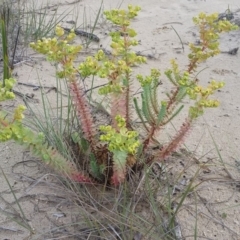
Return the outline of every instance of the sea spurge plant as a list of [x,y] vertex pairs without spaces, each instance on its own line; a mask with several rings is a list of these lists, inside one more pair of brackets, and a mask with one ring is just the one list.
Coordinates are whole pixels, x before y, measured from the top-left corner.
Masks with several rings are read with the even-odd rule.
[[[190,43],[189,65],[186,70],[180,71],[176,61],[171,60],[171,68],[165,71],[165,75],[174,87],[164,98],[159,99],[158,89],[161,81],[161,75],[159,70],[153,68],[149,77],[138,74],[136,77],[142,88],[140,105],[136,98],[133,99],[136,112],[146,132],[145,136],[140,137],[137,131],[132,128],[132,101],[131,88],[134,72],[132,67],[137,64],[146,63],[146,58],[138,55],[131,49],[138,44],[136,31],[130,27],[131,21],[140,11],[140,7],[134,7],[130,5],[127,10],[113,10],[103,12],[107,19],[117,26],[119,30],[109,33],[113,43],[109,44],[112,49],[111,56],[106,55],[103,50],[99,50],[94,56],[90,56],[78,66],[74,66],[72,61],[81,47],[71,48],[68,43],[68,39],[73,39],[73,35],[65,35],[63,30],[58,25],[56,32],[58,39],[52,46],[61,46],[64,50],[50,48],[51,57],[55,53],[62,54],[69,53],[63,58],[50,58],[61,64],[63,69],[68,69],[74,75],[62,74],[67,80],[71,82],[70,89],[82,127],[82,131],[92,150],[90,161],[90,175],[99,180],[106,173],[105,169],[113,169],[105,177],[109,179],[112,184],[117,185],[125,179],[127,168],[140,163],[138,157],[145,158],[145,163],[154,158],[146,158],[145,154],[153,142],[157,142],[158,136],[163,129],[183,108],[182,100],[187,97],[194,103],[189,108],[189,114],[182,124],[180,129],[170,142],[159,148],[159,154],[155,153],[155,160],[163,160],[181,144],[191,127],[192,122],[203,113],[205,108],[218,106],[218,101],[208,98],[218,89],[225,84],[212,81],[207,87],[203,88],[192,74],[197,68],[198,64],[219,52],[218,40],[220,32],[234,30],[236,27],[225,21],[217,21],[217,16],[201,14],[193,20],[200,29],[200,44],[196,46]],[[101,95],[108,95],[110,108],[111,124],[104,126],[100,126],[100,137],[94,129],[93,118],[86,102],[83,98],[84,94],[74,79],[76,78],[76,70],[84,77],[95,76],[108,79],[108,83],[97,91]],[[41,52],[48,56],[49,52]],[[112,159],[101,159],[103,157]]]
[[[77,65],[75,63],[82,46],[72,44],[75,37],[74,29],[66,34],[62,26],[57,26],[55,32],[57,37],[51,38],[44,38],[30,45],[34,50],[46,56],[47,60],[55,64],[57,77],[67,81],[71,98],[80,126],[76,126],[74,132],[65,138],[69,138],[81,150],[79,155],[73,151],[77,162],[71,162],[56,149],[50,147],[41,133],[35,133],[23,126],[23,113],[24,109],[21,105],[16,109],[12,119],[6,119],[6,115],[0,115],[0,140],[4,141],[13,139],[31,149],[48,164],[60,172],[71,177],[74,181],[106,183],[116,186],[125,180],[128,172],[142,168],[144,163],[149,164],[153,161],[162,161],[180,146],[188,134],[192,124],[197,118],[203,114],[205,109],[219,106],[219,102],[211,97],[217,90],[224,86],[224,82],[210,81],[208,86],[201,86],[200,82],[194,75],[200,63],[219,53],[219,33],[236,29],[236,27],[227,21],[218,21],[217,14],[207,15],[202,13],[193,20],[199,30],[200,41],[198,45],[190,44],[189,63],[187,69],[180,70],[178,64],[175,60],[171,60],[169,69],[164,70],[165,77],[174,87],[164,95],[159,94],[158,90],[164,78],[158,69],[152,69],[148,76],[137,74],[133,66],[146,63],[146,58],[138,55],[131,49],[138,44],[136,31],[130,27],[132,19],[138,15],[141,7],[129,5],[127,10],[116,9],[104,12],[105,17],[111,22],[118,27],[118,31],[110,32],[111,44],[111,55],[106,54],[103,50],[97,51],[95,55],[87,57],[84,61]],[[107,84],[99,88],[98,94],[103,95],[110,112],[110,118],[109,122],[96,128],[93,113],[86,95],[81,84],[80,77],[87,78],[91,76],[107,79]],[[161,144],[160,136],[166,125],[174,119],[185,106],[182,100],[187,98],[192,103],[188,109],[188,113],[177,132],[168,143]],[[5,100],[13,97],[11,90],[14,82],[10,79],[5,81],[5,86],[1,85],[0,100]],[[140,99],[134,98],[131,88],[135,78],[141,86]],[[146,131],[140,134],[134,127],[133,118],[134,114],[138,116],[142,128]],[[157,144],[158,147],[152,155],[151,144]],[[81,170],[75,166],[81,166]]]

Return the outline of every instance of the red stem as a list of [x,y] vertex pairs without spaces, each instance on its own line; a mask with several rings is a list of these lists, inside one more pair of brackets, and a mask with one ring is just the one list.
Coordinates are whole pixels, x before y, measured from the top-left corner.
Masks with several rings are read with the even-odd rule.
[[163,160],[176,150],[180,145],[183,141],[188,132],[189,132],[191,125],[192,122],[191,119],[186,119],[186,120],[182,125],[180,129],[173,139],[172,140],[168,145],[163,147],[160,152],[160,159]]
[[93,150],[94,150],[96,145],[95,142],[96,131],[91,113],[90,112],[90,107],[88,103],[87,99],[82,88],[77,84],[76,80],[69,82],[69,86],[72,98],[80,121],[84,136],[89,142],[92,149]]

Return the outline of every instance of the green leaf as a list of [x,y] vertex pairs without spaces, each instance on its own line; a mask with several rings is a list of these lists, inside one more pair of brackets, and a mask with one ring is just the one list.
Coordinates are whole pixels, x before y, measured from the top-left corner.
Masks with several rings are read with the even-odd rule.
[[120,183],[124,181],[126,173],[126,168],[127,152],[121,151],[113,151],[113,175],[111,179],[112,180],[112,184],[116,186],[120,184]]
[[94,154],[91,153],[89,157],[90,157],[90,172],[93,177],[99,180],[103,180],[104,177],[102,173],[103,173],[103,171],[104,167],[102,166],[100,167],[97,162],[95,158]]
[[141,94],[142,100],[142,111],[144,115],[144,116],[149,124],[154,123],[154,119],[152,115],[151,114],[149,103],[151,101],[147,101],[149,100],[147,94],[147,90],[144,90],[143,94]]
[[173,79],[172,74],[172,70],[167,70],[166,69],[165,74],[169,80],[174,86],[178,86],[177,82]]
[[75,144],[79,144],[80,149],[84,151],[85,153],[88,150],[89,146],[89,144],[87,140],[81,136],[78,132],[73,132],[75,133],[72,133],[71,137],[72,139]]
[[73,132],[75,133],[72,133],[71,137],[73,142],[75,143],[75,144],[80,142],[81,139],[78,133],[77,132]]
[[180,87],[178,93],[176,97],[176,101],[179,102],[187,95],[186,89],[188,89],[184,86],[182,87]]
[[161,108],[158,114],[157,121],[157,125],[159,125],[164,119],[166,115],[167,106],[166,102],[161,102]]
[[85,152],[89,149],[89,145],[88,141],[84,138],[81,138],[80,145],[84,152]]
[[137,99],[135,98],[133,99],[135,108],[138,116],[140,118],[141,122],[146,130],[146,131],[150,131],[149,130],[145,122],[144,116],[142,115],[142,111],[139,107],[137,101]]
[[113,151],[114,156],[113,157],[115,164],[120,166],[120,165],[124,166],[126,162],[127,155],[128,153],[124,151]]
[[151,96],[151,102],[153,109],[156,115],[158,112],[158,108],[159,108],[157,96],[157,91],[159,84],[157,79],[154,79],[152,82],[152,86],[151,93],[150,98]]

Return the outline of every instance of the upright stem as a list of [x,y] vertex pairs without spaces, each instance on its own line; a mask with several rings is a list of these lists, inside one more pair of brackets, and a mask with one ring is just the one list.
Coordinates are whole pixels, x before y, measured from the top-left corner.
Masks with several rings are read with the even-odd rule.
[[125,97],[126,99],[125,98],[126,106],[126,126],[128,129],[131,128],[130,117],[130,80],[129,80],[130,78],[129,73],[126,74],[127,84]]
[[183,124],[182,125],[180,129],[175,136],[168,145],[164,146],[160,151],[160,160],[163,160],[176,150],[183,141],[183,140],[186,136],[190,129],[190,128],[192,121],[191,119],[187,118]]
[[[111,108],[112,124],[114,128],[117,128],[117,124],[115,120],[116,115],[120,115],[125,118],[127,128],[131,128],[130,123],[130,74],[127,72],[121,72],[121,70],[119,70],[119,74],[117,71],[116,73],[116,77],[111,78],[112,82],[116,81],[116,84],[118,84],[118,81],[125,81],[125,83],[126,84],[120,83],[124,85],[122,93],[113,93],[112,96]],[[123,33],[124,49],[123,56],[124,54],[123,59],[128,67],[130,66],[130,63],[128,59],[128,54],[130,50],[129,47],[129,38],[126,33],[127,29],[127,27],[126,26],[122,26],[121,31]],[[121,78],[120,80],[117,78]]]
[[96,145],[95,138],[96,134],[96,130],[94,124],[93,118],[90,111],[90,107],[86,97],[82,88],[78,85],[76,80],[73,80],[69,82],[69,87],[74,104],[79,118],[84,136],[88,142],[89,142],[92,149],[94,151]]
[[118,128],[117,123],[115,119],[116,116],[119,115],[123,117],[125,118],[123,119],[127,119],[127,117],[126,108],[125,108],[127,104],[126,99],[126,88],[123,93],[112,93],[111,100],[111,108],[112,126],[116,129]]

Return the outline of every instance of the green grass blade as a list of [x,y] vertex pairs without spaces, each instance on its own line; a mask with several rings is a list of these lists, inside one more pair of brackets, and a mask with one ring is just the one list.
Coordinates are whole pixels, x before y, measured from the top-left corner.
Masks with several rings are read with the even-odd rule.
[[145,122],[145,120],[142,114],[142,112],[138,105],[137,100],[135,97],[133,100],[134,101],[134,105],[136,110],[136,112],[141,121],[141,122],[148,133],[149,130]]
[[171,26],[171,27],[177,35],[181,43],[183,51],[184,53],[184,45],[181,38],[180,37],[178,33],[172,25]]
[[192,180],[188,185],[185,191],[182,195],[180,201],[177,205],[176,209],[173,214],[173,215],[170,220],[169,223],[170,230],[172,228],[174,228],[174,224],[175,218],[177,214],[181,207],[182,207],[183,203],[188,195],[192,190],[194,188],[193,185],[194,180],[198,174],[199,170],[200,172],[200,167],[195,174]]
[[1,17],[1,26],[2,42],[3,59],[4,68],[3,66],[3,88],[5,85],[5,79],[9,79],[10,78],[10,74],[8,52],[8,45],[7,34],[5,22],[3,15]]
[[210,130],[209,131],[209,127],[207,125],[208,131],[212,140],[217,153],[221,163],[224,168],[226,172],[232,180],[233,179],[234,179],[232,175],[229,171],[225,164],[221,154],[218,147],[216,142]]
[[178,110],[174,112],[170,118],[169,118],[165,124],[169,122],[180,113],[180,112],[184,107],[184,105],[181,105]]
[[23,211],[15,194],[9,181],[4,172],[2,168],[1,169],[2,173],[9,187],[12,194],[19,209],[21,214],[21,218],[23,222],[24,223],[17,221],[18,220],[11,218],[15,221],[20,225],[24,227],[30,231],[31,232],[33,232],[32,228],[30,226],[27,222],[26,219],[27,219]]
[[98,10],[96,18],[94,22],[94,23],[91,33],[93,33],[99,20],[102,8],[103,2],[103,0],[101,2],[101,4]]

